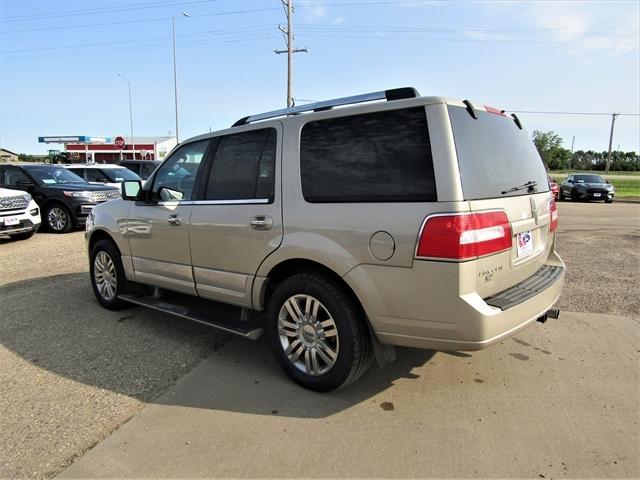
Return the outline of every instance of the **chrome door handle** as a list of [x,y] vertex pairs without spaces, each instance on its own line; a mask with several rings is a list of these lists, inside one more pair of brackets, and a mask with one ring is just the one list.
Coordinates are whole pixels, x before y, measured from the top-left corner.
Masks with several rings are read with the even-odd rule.
[[256,216],[251,220],[250,224],[252,229],[259,230],[269,230],[272,228],[273,224],[272,218],[268,216]]
[[181,224],[181,220],[179,216],[177,215],[170,215],[167,220],[169,225],[174,226],[180,226]]

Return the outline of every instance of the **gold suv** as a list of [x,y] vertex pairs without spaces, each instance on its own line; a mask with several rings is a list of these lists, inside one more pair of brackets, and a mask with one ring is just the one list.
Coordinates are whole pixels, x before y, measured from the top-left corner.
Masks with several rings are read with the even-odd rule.
[[192,138],[178,145],[146,183],[124,182],[123,199],[96,206],[86,224],[91,280],[97,300],[107,308],[142,305],[254,339],[265,332],[281,368],[295,381],[313,390],[326,391],[346,385],[365,373],[375,357],[380,363],[394,359],[394,345],[443,350],[474,350],[489,346],[558,311],[552,308],[563,288],[564,264],[555,251],[557,210],[540,157],[517,116],[488,106],[437,97],[420,97],[413,88],[400,88],[244,117],[228,129]]

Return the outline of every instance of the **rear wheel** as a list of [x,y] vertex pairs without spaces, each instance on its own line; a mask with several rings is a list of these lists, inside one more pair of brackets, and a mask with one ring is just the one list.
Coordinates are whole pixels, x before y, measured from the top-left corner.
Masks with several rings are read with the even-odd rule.
[[44,220],[49,230],[55,233],[65,233],[71,230],[73,223],[71,215],[67,207],[59,203],[54,203],[47,207],[44,213]]
[[367,326],[360,310],[342,288],[331,280],[320,275],[307,273],[293,275],[275,288],[269,304],[267,330],[272,349],[283,371],[296,382],[305,387],[317,391],[328,391],[339,388],[355,381],[367,371],[373,359],[372,346]]
[[115,310],[123,308],[130,305],[118,298],[119,295],[127,292],[127,283],[120,255],[117,249],[111,241],[107,240],[101,240],[96,243],[92,249],[90,259],[90,277],[94,293],[97,299],[102,306],[109,309]]

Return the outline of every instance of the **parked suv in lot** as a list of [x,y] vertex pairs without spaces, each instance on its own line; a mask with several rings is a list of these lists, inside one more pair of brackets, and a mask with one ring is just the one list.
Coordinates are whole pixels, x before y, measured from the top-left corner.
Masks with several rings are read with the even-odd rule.
[[41,222],[40,211],[38,206],[34,201],[29,193],[23,191],[0,188],[0,234],[8,236],[13,239],[28,239],[36,233],[40,226]]
[[31,195],[41,209],[43,222],[48,229],[55,233],[62,233],[67,232],[76,225],[83,225],[89,212],[98,204],[111,199],[120,198],[120,191],[113,187],[91,184],[61,166],[38,164],[0,164],[0,186],[11,190],[25,190]]
[[[553,307],[563,286],[564,264],[554,249],[557,212],[541,159],[518,118],[496,109],[438,97],[419,97],[414,89],[396,89],[245,117],[226,130],[192,138],[179,145],[146,183],[124,182],[122,199],[95,208],[87,225],[91,283],[98,301],[107,308],[120,308],[132,302],[255,339],[265,329],[278,363],[293,380],[311,389],[325,391],[348,384],[365,373],[374,356],[381,362],[394,359],[394,345],[443,350],[477,350],[496,343],[540,319],[558,315]],[[213,313],[211,300],[239,306],[236,317],[233,309]]]
[[125,181],[136,180],[141,180],[140,176],[123,166],[108,164],[69,164],[63,166],[90,183],[99,183],[114,187],[120,190],[120,184]]

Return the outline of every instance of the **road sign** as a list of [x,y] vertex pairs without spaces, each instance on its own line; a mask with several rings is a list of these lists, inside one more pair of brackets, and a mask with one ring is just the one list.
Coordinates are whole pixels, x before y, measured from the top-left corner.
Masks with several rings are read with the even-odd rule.
[[124,138],[120,136],[117,136],[114,142],[116,148],[120,150],[123,150],[125,147],[126,143]]

